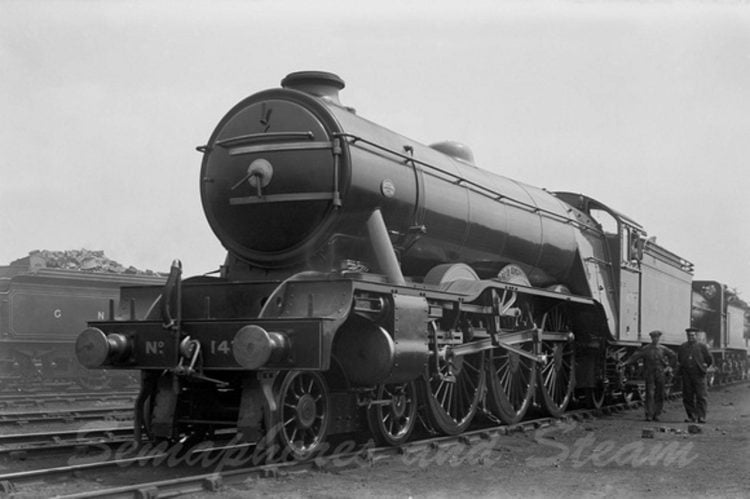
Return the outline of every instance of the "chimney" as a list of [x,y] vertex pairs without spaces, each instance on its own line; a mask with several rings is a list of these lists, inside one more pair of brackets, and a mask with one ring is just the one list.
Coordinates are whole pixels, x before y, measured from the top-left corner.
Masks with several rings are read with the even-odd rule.
[[297,90],[317,96],[330,101],[341,106],[339,99],[339,91],[345,87],[345,82],[337,75],[332,73],[321,71],[301,71],[288,74],[281,82],[281,86],[285,88]]

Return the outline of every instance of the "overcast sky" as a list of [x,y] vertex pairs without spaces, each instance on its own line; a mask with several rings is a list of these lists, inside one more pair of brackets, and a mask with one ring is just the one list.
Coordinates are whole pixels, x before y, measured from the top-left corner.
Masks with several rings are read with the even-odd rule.
[[214,270],[226,254],[209,228],[201,208],[198,186],[201,155],[194,148],[205,143],[218,120],[239,100],[259,90],[274,87],[291,71],[315,69],[335,72],[347,82],[340,99],[365,117],[425,144],[452,138],[472,146],[478,166],[541,188],[585,192],[636,220],[662,245],[696,264],[696,278],[720,280],[750,296],[750,164],[750,6],[743,2],[586,2],[445,2],[253,1],[234,2],[0,1],[0,265],[39,249],[96,249],[126,265],[165,271],[173,258],[181,258],[187,275]]

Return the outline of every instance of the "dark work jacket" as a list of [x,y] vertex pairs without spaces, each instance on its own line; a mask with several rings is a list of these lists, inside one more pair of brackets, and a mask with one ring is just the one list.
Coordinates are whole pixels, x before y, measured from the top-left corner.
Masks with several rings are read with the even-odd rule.
[[661,374],[665,368],[669,366],[669,359],[676,356],[669,348],[659,344],[655,345],[651,343],[642,347],[637,351],[628,359],[627,364],[633,363],[639,359],[643,359],[644,373],[647,375],[651,373],[656,374]]
[[697,341],[694,343],[686,342],[681,345],[678,352],[678,359],[680,366],[681,373],[698,372],[705,374],[708,367],[712,365],[713,361],[712,357],[706,345]]

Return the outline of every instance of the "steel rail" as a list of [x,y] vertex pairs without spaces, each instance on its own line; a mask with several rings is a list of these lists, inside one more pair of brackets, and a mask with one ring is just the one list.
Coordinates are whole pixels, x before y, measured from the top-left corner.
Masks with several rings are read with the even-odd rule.
[[134,400],[138,393],[137,389],[113,393],[84,392],[78,393],[36,393],[0,394],[0,408],[8,408],[20,406],[40,406],[45,404],[56,403],[72,404],[79,402],[102,401],[125,400]]
[[0,414],[0,426],[33,424],[34,423],[61,422],[69,423],[73,421],[96,420],[110,418],[117,420],[128,420],[133,418],[133,405],[127,406],[120,406],[97,408],[83,408],[51,411],[47,410],[7,412]]
[[12,434],[8,435],[0,435],[0,455],[8,455],[26,458],[49,452],[58,452],[64,450],[80,450],[91,445],[126,443],[133,440],[134,432],[133,427],[110,427],[98,429],[85,429],[66,431]]

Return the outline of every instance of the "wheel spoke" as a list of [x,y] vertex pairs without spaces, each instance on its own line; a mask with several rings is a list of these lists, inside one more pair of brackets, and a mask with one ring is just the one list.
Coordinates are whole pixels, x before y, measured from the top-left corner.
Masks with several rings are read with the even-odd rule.
[[443,404],[444,408],[448,409],[448,413],[452,416],[452,414],[456,412],[454,411],[450,411],[451,408],[453,408],[453,400],[454,384],[450,382],[446,391],[448,394],[448,404]]
[[547,374],[545,385],[547,388],[549,393],[554,393],[555,391],[556,384],[557,378],[555,374],[555,371],[551,368],[550,368]]

